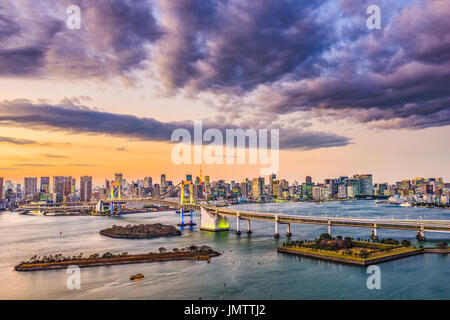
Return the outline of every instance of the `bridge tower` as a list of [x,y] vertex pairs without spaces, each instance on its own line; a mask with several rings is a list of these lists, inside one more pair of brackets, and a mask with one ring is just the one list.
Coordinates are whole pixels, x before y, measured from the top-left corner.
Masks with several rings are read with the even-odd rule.
[[121,183],[117,182],[115,182],[112,187],[111,190],[111,195],[110,212],[111,216],[116,214],[120,216],[121,212]]
[[[193,221],[193,210],[191,206],[190,208],[190,214],[185,215],[185,205],[194,204],[194,191],[193,193],[194,186],[192,182],[190,181],[184,181],[184,179],[181,183],[181,204],[180,223],[177,225],[183,227],[188,225],[192,227],[192,226],[196,225]],[[188,189],[189,193],[189,199],[185,199],[185,187],[190,188]],[[184,217],[186,216],[190,216],[190,222],[186,223],[184,221]]]

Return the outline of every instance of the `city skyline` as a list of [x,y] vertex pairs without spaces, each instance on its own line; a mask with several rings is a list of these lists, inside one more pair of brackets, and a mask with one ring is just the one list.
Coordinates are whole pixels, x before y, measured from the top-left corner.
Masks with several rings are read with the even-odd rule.
[[[133,4],[114,1],[73,1],[81,7],[81,29],[73,30],[66,27],[66,4],[23,0],[18,8],[13,2],[1,6],[2,14],[10,22],[0,24],[3,46],[0,51],[0,175],[15,180],[28,176],[50,176],[54,175],[93,176],[96,183],[108,177],[111,172],[127,172],[129,177],[154,176],[163,171],[176,178],[198,170],[193,166],[173,164],[170,156],[173,146],[169,137],[176,128],[192,129],[193,120],[203,120],[206,128],[280,129],[280,170],[276,173],[290,180],[309,175],[318,180],[354,172],[370,172],[381,181],[394,181],[413,176],[440,176],[450,181],[449,98],[450,67],[447,55],[448,37],[450,5],[446,0],[400,1],[377,0],[382,16],[381,29],[369,30],[366,25],[367,3],[353,0],[296,2],[282,0],[273,2],[231,1],[224,4],[212,0],[209,9],[201,10],[195,0],[185,0],[176,5],[167,1],[140,0]],[[239,180],[246,176],[259,176],[260,165],[204,165],[210,175],[218,178]]]

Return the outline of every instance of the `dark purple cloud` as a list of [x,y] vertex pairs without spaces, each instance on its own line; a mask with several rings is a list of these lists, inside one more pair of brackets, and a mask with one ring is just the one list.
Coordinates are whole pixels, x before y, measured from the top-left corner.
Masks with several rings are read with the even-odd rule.
[[[144,0],[99,0],[93,1],[83,0],[43,1],[23,0],[16,3],[8,3],[0,5],[0,76],[40,76],[45,75],[71,77],[102,77],[122,75],[143,67],[150,57],[148,46],[156,42],[162,35],[163,31],[158,25],[154,16],[151,2]],[[81,30],[71,30],[66,27],[66,8],[71,4],[79,5],[81,9]]]
[[[101,134],[141,141],[153,141],[170,142],[172,133],[175,129],[182,128],[189,130],[192,136],[193,125],[192,121],[178,122],[161,122],[152,118],[142,118],[130,115],[117,114],[95,110],[82,106],[69,105],[69,106],[42,104],[35,104],[25,100],[0,103],[0,126],[25,127],[37,130],[56,130],[64,132],[79,134]],[[308,132],[300,130],[280,130],[280,147],[286,149],[297,148],[305,150],[328,147],[344,146],[350,143],[350,138],[321,132]],[[203,130],[210,128],[216,128],[222,131],[225,138],[225,128],[236,129],[235,125],[223,123],[210,122],[204,124]]]
[[309,76],[318,72],[314,66],[314,62],[319,54],[332,43],[334,34],[331,25],[320,23],[317,14],[317,8],[326,1],[263,0],[259,1],[222,1],[216,0],[207,2],[199,0],[161,1],[162,19],[167,31],[165,39],[161,44],[161,54],[157,62],[164,83],[171,88],[190,87],[199,90],[227,91],[231,88],[247,90],[261,84],[275,81],[292,72],[296,71],[297,76]]

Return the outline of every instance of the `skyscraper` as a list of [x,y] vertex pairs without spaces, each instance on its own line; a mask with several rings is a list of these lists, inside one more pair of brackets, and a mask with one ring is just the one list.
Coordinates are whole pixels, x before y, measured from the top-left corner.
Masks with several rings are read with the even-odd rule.
[[65,177],[61,176],[54,176],[53,179],[53,193],[56,194],[61,194],[61,196],[64,192],[64,185]]
[[254,178],[252,182],[252,195],[253,199],[258,200],[262,200],[264,197],[264,178]]
[[37,178],[35,177],[26,177],[25,180],[25,197],[31,198],[35,198],[37,194]]
[[91,200],[92,190],[92,177],[88,176],[84,176],[80,178],[80,198],[82,202],[86,202]]
[[306,182],[307,183],[312,183],[312,177],[310,176],[306,176],[306,180],[305,178]]
[[372,175],[370,174],[363,174],[365,175],[360,175],[358,176],[359,184],[359,191],[361,195],[373,195],[374,193],[373,188]]
[[150,177],[145,177],[144,180],[144,187],[147,188],[152,188],[152,178]]
[[49,193],[50,191],[50,178],[48,177],[41,177],[40,180],[40,192],[43,193]]
[[3,198],[3,190],[4,178],[2,177],[0,177],[0,200],[4,199]]
[[123,174],[121,173],[116,173],[115,176],[115,183],[120,183],[121,187],[123,183]]
[[192,182],[193,181],[192,178],[192,174],[187,174],[186,177],[186,181],[188,181]]

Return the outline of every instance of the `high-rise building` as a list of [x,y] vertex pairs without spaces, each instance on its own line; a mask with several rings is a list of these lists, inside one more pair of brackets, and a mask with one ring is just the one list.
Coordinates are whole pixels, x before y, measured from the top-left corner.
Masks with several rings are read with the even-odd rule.
[[255,200],[260,200],[264,199],[264,187],[265,181],[264,183],[264,178],[254,178],[252,182],[252,198]]
[[152,188],[152,178],[150,177],[145,177],[144,180],[144,188]]
[[312,183],[312,177],[310,176],[306,176],[306,180],[305,178],[306,183]]
[[210,184],[210,176],[205,176],[205,184]]
[[65,177],[61,176],[54,176],[53,179],[53,193],[56,194],[63,194],[64,192],[64,185]]
[[161,174],[161,183],[159,187],[162,191],[163,192],[165,192],[166,184],[166,174]]
[[358,175],[359,185],[359,193],[362,195],[373,195],[374,193],[373,188],[372,175],[370,174],[366,174],[362,175]]
[[4,199],[3,198],[3,190],[4,178],[2,177],[0,177],[0,200]]
[[40,180],[40,192],[43,193],[50,193],[50,177],[41,177]]
[[115,176],[115,183],[119,183],[122,187],[123,183],[123,174],[121,173],[116,173]]
[[188,181],[192,182],[193,181],[192,178],[192,174],[187,174],[186,177],[186,181]]
[[25,197],[31,198],[35,198],[37,194],[37,178],[35,177],[26,177],[25,180]]
[[86,202],[91,200],[92,190],[92,177],[88,176],[84,176],[80,178],[80,198],[82,202]]

